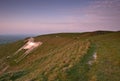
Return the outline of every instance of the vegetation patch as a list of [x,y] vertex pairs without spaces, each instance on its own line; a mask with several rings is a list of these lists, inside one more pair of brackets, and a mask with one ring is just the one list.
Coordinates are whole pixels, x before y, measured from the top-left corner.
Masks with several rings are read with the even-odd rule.
[[16,72],[12,72],[6,73],[1,76],[0,77],[0,81],[11,81],[9,80],[14,81],[19,78],[27,74],[29,72],[25,71],[20,71]]

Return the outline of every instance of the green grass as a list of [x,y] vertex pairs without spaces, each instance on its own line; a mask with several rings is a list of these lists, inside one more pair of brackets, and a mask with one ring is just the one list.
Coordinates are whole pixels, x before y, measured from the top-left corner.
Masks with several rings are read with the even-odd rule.
[[0,78],[0,81],[14,81],[19,78],[23,76],[29,72],[26,71],[20,71],[16,72],[11,72],[3,74]]
[[[7,70],[0,75],[0,81],[11,81],[9,80],[16,81],[118,81],[120,80],[119,75],[120,77],[120,41],[120,32],[105,32],[100,31],[96,32],[76,33],[61,33],[57,34],[45,35],[35,37],[35,41],[40,41],[44,43],[18,63],[15,63],[14,60],[18,58],[24,52],[21,52],[15,56],[9,59],[6,59],[7,56],[12,56],[18,48],[19,49],[25,43],[24,40],[16,41],[18,42],[2,45],[0,45],[0,65],[4,62],[10,66]],[[94,61],[93,59],[93,55],[96,51],[97,55],[97,60],[91,65],[88,64],[89,61]]]

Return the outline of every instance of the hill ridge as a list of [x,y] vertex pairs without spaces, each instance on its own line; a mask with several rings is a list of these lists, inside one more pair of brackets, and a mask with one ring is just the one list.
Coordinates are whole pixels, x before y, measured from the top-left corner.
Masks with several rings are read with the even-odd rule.
[[[14,59],[18,58],[19,56],[20,55],[24,53],[24,51],[22,51],[16,56],[12,58],[5,58],[9,55],[11,55],[22,46],[26,43],[22,40],[12,43],[3,45],[0,45],[0,65],[6,63],[10,66],[9,67],[6,71],[2,72],[0,76],[0,81],[10,81],[8,80],[17,81],[119,81],[120,70],[119,69],[119,64],[120,60],[119,59],[120,55],[119,49],[120,51],[119,45],[120,37],[119,39],[120,33],[118,32],[101,33],[90,32],[86,33],[81,33],[71,34],[73,33],[65,34],[59,34],[45,35],[34,37],[35,41],[41,41],[44,43],[18,63],[14,63]],[[0,69],[1,72],[3,70],[7,68],[2,68],[2,70]]]

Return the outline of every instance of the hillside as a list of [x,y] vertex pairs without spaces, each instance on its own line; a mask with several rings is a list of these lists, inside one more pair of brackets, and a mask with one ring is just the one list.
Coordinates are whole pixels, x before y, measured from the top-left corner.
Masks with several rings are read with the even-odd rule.
[[44,35],[34,37],[35,42],[39,41],[43,43],[38,47],[25,56],[24,58],[20,59],[26,50],[25,49],[21,50],[18,54],[14,55],[16,51],[24,45],[25,45],[28,38],[13,43],[5,44],[0,45],[0,81],[119,81],[120,79],[120,32],[96,31],[98,32],[75,33],[63,33]]

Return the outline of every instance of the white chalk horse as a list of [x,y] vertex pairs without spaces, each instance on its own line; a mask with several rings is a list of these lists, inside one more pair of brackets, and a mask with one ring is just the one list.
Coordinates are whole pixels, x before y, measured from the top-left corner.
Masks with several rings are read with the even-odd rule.
[[32,51],[36,48],[42,44],[42,42],[34,42],[34,38],[29,38],[27,43],[26,44],[16,51],[14,55],[18,54],[20,51],[25,50],[26,50],[24,54],[23,54],[17,59],[19,60],[15,62],[18,62],[24,58],[26,56]]
[[41,45],[43,43],[41,42],[34,42],[34,38],[30,37],[32,38],[29,38],[27,43],[18,50],[15,52],[15,54],[19,52],[24,49],[26,50],[25,54],[30,52],[34,49]]

